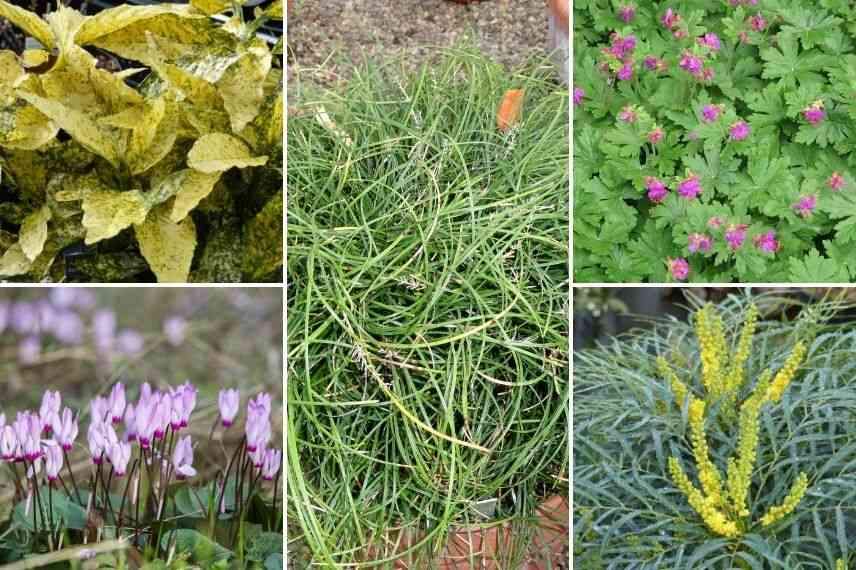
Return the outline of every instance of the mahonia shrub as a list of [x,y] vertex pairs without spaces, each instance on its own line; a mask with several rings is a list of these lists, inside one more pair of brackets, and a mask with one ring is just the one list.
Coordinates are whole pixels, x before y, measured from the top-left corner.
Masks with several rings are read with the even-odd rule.
[[[64,252],[73,244],[98,245],[93,256],[82,260],[78,269],[91,280],[120,281],[150,269],[160,281],[203,281],[278,280],[282,263],[282,104],[281,44],[272,49],[255,32],[268,18],[282,19],[282,2],[277,2],[248,22],[238,7],[223,26],[209,16],[231,11],[232,2],[200,0],[188,4],[124,5],[88,17],[61,4],[43,19],[21,8],[0,0],[0,14],[44,46],[22,52],[0,51],[0,165],[3,175],[0,275],[34,281],[64,279],[67,275]],[[139,65],[116,73],[102,69],[92,51],[99,49]],[[137,86],[129,79],[146,76]]]
[[856,335],[851,326],[829,324],[839,304],[827,302],[803,307],[798,320],[759,320],[758,313],[770,315],[789,305],[774,296],[742,297],[734,295],[717,307],[708,306],[696,311],[689,324],[673,318],[656,323],[655,328],[614,338],[608,345],[575,353],[574,373],[574,529],[575,561],[585,568],[837,568],[855,560],[850,538],[856,530],[852,492],[856,479],[852,466],[856,452],[856,429],[848,415],[856,396],[856,367],[849,356],[856,348]]
[[751,0],[687,1],[574,0],[574,279],[583,282],[688,281],[717,282],[848,282],[855,278],[856,182],[853,157],[856,110],[856,12],[846,0]]

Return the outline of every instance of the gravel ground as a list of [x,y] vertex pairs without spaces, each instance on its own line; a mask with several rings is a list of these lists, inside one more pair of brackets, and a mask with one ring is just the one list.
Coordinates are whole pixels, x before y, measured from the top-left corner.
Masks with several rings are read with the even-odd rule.
[[296,0],[288,25],[289,60],[293,79],[295,72],[301,73],[301,79],[328,86],[347,80],[351,61],[360,61],[364,55],[381,60],[405,54],[412,69],[437,57],[437,47],[450,46],[464,38],[470,38],[491,58],[511,67],[523,62],[534,52],[545,55],[548,46],[547,10],[545,0],[487,0],[464,5],[445,0]]

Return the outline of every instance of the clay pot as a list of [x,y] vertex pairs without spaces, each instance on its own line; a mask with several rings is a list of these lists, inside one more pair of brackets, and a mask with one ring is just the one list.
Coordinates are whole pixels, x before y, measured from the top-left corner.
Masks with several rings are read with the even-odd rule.
[[548,13],[550,36],[548,48],[550,52],[554,54],[554,59],[559,67],[560,75],[565,84],[568,84],[570,72],[569,65],[570,59],[569,36],[569,10],[570,0],[549,0],[548,9]]
[[[532,559],[525,570],[542,570],[555,569],[560,562],[567,562],[569,539],[569,505],[566,497],[555,495],[546,499],[538,509],[539,523],[539,531],[535,534],[532,546],[530,550]],[[549,554],[552,558],[552,565],[548,566],[545,557]]]

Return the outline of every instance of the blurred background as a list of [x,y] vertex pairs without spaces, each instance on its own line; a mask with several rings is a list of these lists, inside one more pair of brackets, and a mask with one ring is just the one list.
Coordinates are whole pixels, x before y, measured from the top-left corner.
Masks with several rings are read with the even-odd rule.
[[[113,383],[123,381],[130,400],[136,400],[142,382],[148,382],[155,388],[168,388],[190,380],[200,392],[189,430],[197,447],[197,459],[201,473],[222,463],[221,449],[241,439],[247,399],[264,390],[273,396],[272,422],[274,434],[271,447],[282,448],[283,314],[282,288],[62,288],[0,288],[0,411],[11,422],[19,410],[38,409],[44,390],[59,390],[64,404],[82,415],[88,427],[89,400],[99,394],[107,395]],[[219,429],[212,441],[209,436],[217,415],[218,390],[229,387],[240,388],[241,406],[236,426],[225,433]],[[82,426],[73,455],[76,468],[87,469],[86,434]],[[11,495],[11,488],[0,478],[0,504]],[[213,444],[215,453],[207,454],[202,446]]]

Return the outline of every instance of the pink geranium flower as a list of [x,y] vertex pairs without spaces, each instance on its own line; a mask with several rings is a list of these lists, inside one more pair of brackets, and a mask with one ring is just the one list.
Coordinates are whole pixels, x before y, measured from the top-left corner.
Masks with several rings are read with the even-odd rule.
[[753,238],[753,241],[757,248],[768,253],[776,253],[780,248],[780,243],[776,240],[775,231],[770,231],[766,233],[758,235]]
[[845,181],[843,177],[837,172],[833,172],[827,181],[828,187],[834,191],[838,191],[842,189],[845,185]]
[[663,182],[656,178],[648,176],[645,180],[646,182],[647,195],[650,200],[655,203],[662,202],[668,194],[668,190]]
[[730,130],[730,137],[732,140],[739,141],[745,140],[749,136],[750,132],[750,128],[748,124],[744,121],[738,121],[731,125]]
[[731,250],[735,251],[741,247],[745,241],[748,225],[746,224],[731,224],[726,230],[724,237]]
[[707,104],[702,109],[702,120],[709,123],[716,121],[719,115],[723,110],[722,105],[717,105]]
[[660,127],[655,127],[649,134],[648,132],[647,138],[650,143],[655,144],[659,143],[664,137],[664,133]]
[[810,217],[814,210],[817,204],[817,197],[814,193],[809,195],[801,196],[796,203],[792,206],[798,215],[804,218]]
[[633,19],[635,15],[636,8],[634,4],[625,5],[619,8],[619,17],[626,23],[630,23]]
[[826,115],[823,102],[822,100],[817,100],[811,105],[803,110],[803,114],[806,121],[813,125],[816,125],[823,121]]
[[691,173],[689,173],[687,177],[679,182],[677,188],[677,192],[682,196],[689,199],[695,199],[703,190],[700,184],[700,180],[698,176]]
[[710,251],[712,244],[712,238],[706,234],[696,233],[688,235],[688,250],[692,253],[699,251],[706,252]]
[[686,259],[682,258],[670,259],[667,260],[670,273],[674,279],[681,281],[686,280],[690,272],[690,267]]

